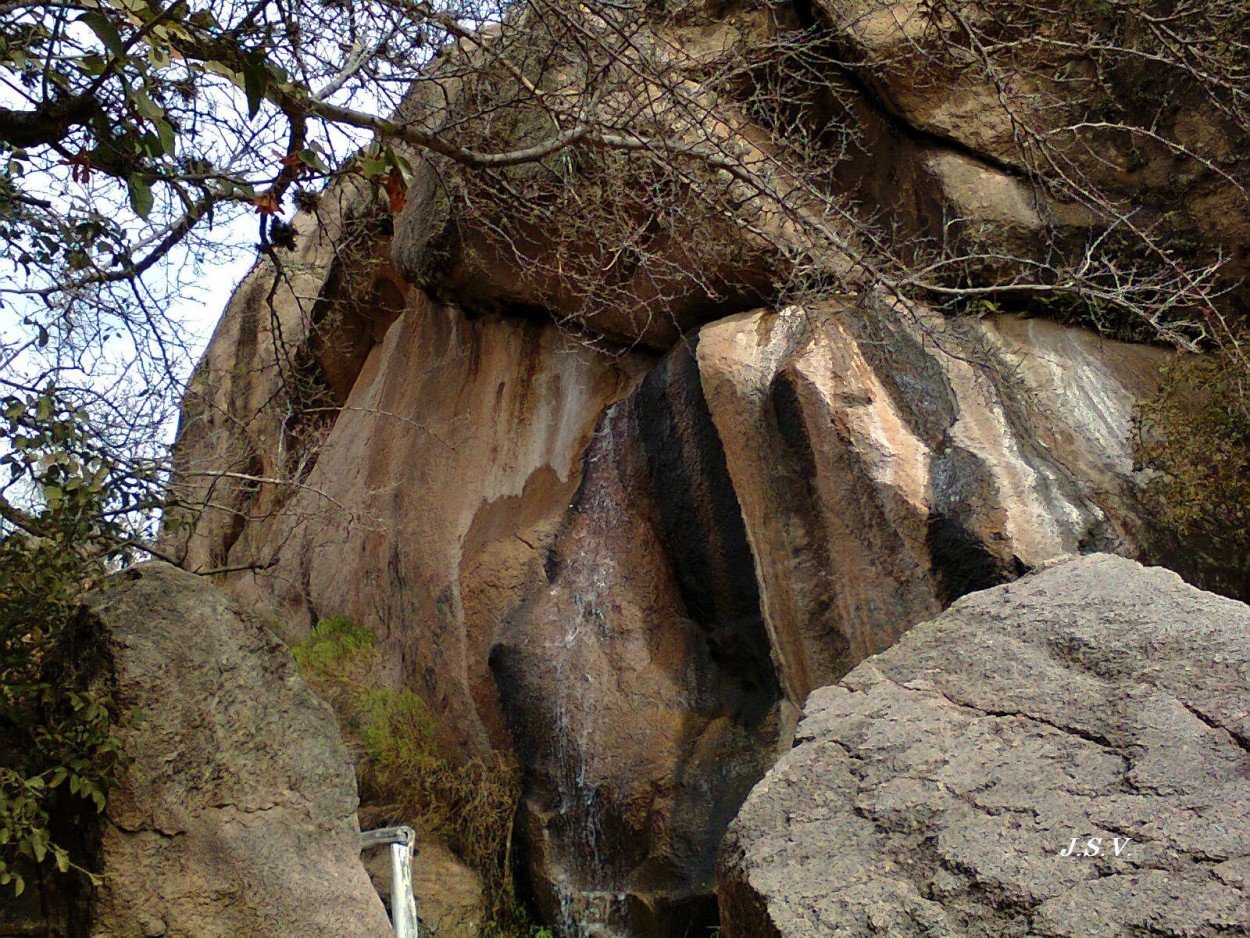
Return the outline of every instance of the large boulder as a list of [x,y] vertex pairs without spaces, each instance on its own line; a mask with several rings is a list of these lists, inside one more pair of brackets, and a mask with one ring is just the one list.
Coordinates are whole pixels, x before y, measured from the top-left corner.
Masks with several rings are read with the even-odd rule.
[[100,834],[104,880],[97,896],[93,938],[133,938],[137,936],[199,938],[276,935],[379,938],[392,934],[387,916],[361,862],[354,770],[330,709],[301,682],[288,650],[257,621],[243,613],[222,591],[200,578],[160,562],[128,569],[93,597],[92,608],[107,657],[112,660],[124,751],[130,760],[124,781],[111,793]]
[[[776,245],[733,214],[750,196],[726,203],[713,194],[719,181],[710,166],[684,159],[677,167],[655,152],[585,145],[493,172],[470,170],[434,153],[412,153],[415,169],[407,204],[396,217],[390,257],[403,278],[436,297],[478,311],[542,312],[570,326],[614,341],[666,349],[685,333],[718,316],[759,305],[779,273]],[[716,67],[749,30],[769,36],[773,18],[762,8],[748,12],[738,28],[708,21],[692,47],[658,25],[666,17],[643,16],[629,43],[614,42],[595,13],[583,5],[562,4],[558,12],[523,11],[472,39],[463,39],[432,62],[427,80],[416,84],[399,109],[397,119],[485,151],[521,149],[547,141],[560,122],[539,100],[563,99],[557,110],[567,114],[583,108],[604,124],[692,146],[709,138],[735,152],[745,145],[751,163],[766,162],[766,148],[755,148],[727,122],[707,114],[696,83],[686,81],[683,69]],[[566,31],[585,32],[590,42],[569,44]],[[564,25],[551,31],[548,16]]]
[[1197,938],[1250,932],[1250,608],[1187,586],[1174,574],[1105,554],[1061,561],[1028,578],[966,597],[842,679],[811,694],[794,749],[755,787],[729,831],[721,856],[719,889],[724,933],[732,938],[943,935],[1045,938],[1147,935]]

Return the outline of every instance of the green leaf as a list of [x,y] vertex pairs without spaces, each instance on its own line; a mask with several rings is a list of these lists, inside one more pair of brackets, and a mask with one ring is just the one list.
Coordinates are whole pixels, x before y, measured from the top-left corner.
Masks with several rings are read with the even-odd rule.
[[82,57],[79,62],[79,66],[84,73],[91,76],[97,76],[103,73],[105,68],[105,59],[98,54],[90,53]]
[[165,154],[163,141],[155,134],[148,132],[143,134],[143,144],[149,156],[159,159]]
[[329,172],[328,166],[316,150],[310,148],[306,148],[300,151],[300,159],[307,165],[320,172]]
[[169,156],[175,155],[176,147],[176,140],[174,128],[167,120],[159,120],[157,123],[158,134],[165,154]]
[[243,63],[244,88],[247,99],[249,114],[249,119],[255,117],[264,98],[269,79],[269,74],[266,61],[263,53],[256,51],[251,51],[244,54]]
[[137,174],[131,174],[128,179],[128,186],[130,201],[135,212],[143,219],[147,219],[154,204],[154,197],[150,186]]
[[82,15],[78,20],[90,28],[113,56],[120,57],[124,54],[125,48],[117,28],[109,19],[99,12],[89,12]]
[[163,118],[165,114],[164,110],[141,88],[135,88],[130,92],[130,96],[137,110],[142,116],[154,121]]

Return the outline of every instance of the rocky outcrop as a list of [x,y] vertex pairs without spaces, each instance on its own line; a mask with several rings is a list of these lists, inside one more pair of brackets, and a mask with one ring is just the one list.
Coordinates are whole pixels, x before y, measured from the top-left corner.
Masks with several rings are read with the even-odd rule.
[[350,758],[329,709],[304,686],[285,647],[216,588],[200,578],[157,562],[126,570],[96,594],[92,604],[105,654],[111,658],[122,724],[121,737],[129,762],[124,780],[110,795],[99,843],[104,877],[96,898],[92,936],[103,938],[168,935],[204,938],[292,934],[338,938],[348,934],[380,938],[392,934],[387,917],[360,861],[355,782]]
[[[1245,274],[1248,207],[1245,168],[1235,155],[1245,146],[1245,113],[1205,82],[1219,57],[1199,65],[1182,51],[1196,32],[1219,44],[1222,28],[1231,36],[1245,27],[1198,11],[1166,37],[1148,10],[1092,4],[933,4],[917,0],[811,0],[811,17],[827,33],[852,79],[882,115],[918,146],[919,186],[903,185],[897,207],[914,204],[936,229],[944,219],[966,245],[1004,245],[1029,255],[1029,235],[1101,226],[1131,202],[1136,220],[1170,236],[1185,231],[1185,239],[1211,253],[1222,252],[1230,283]],[[867,125],[870,151],[880,152],[883,138]],[[924,206],[925,181],[939,195]],[[1033,185],[1039,175],[1050,180],[1046,187]]]
[[1063,560],[1017,582],[966,597],[845,677],[811,695],[794,747],[754,789],[730,829],[719,865],[722,928],[732,938],[953,934],[1077,938],[1091,934],[1223,937],[1250,929],[1250,608],[1187,586],[1174,574],[1111,555]]
[[[465,314],[412,292],[365,362],[296,493],[261,489],[239,525],[200,520],[186,557],[262,569],[230,577],[232,589],[282,616],[295,631],[325,614],[349,614],[380,634],[395,680],[419,689],[469,751],[516,743],[527,772],[526,833],[534,879],[550,920],[603,917],[651,933],[713,917],[708,899],[717,840],[750,786],[788,743],[795,712],[811,689],[838,677],[958,596],[1002,581],[1064,552],[1138,544],[1128,443],[1132,401],[1149,388],[1162,354],[1036,320],[956,321],[874,299],[742,314],[708,326],[656,364],[643,353],[613,359],[544,323]],[[198,382],[234,366],[236,349],[206,358]],[[239,302],[229,311],[222,335],[263,311]],[[193,410],[183,440],[196,440]]]
[[[1066,553],[1144,550],[1130,448],[1132,406],[1152,389],[1167,352],[1036,319],[1000,314],[963,296],[944,312],[903,296],[886,231],[942,271],[946,235],[972,238],[982,260],[950,274],[951,289],[1052,264],[1069,243],[1090,248],[1097,215],[1058,191],[1041,191],[1013,154],[997,110],[964,107],[987,97],[973,70],[930,74],[908,95],[905,68],[865,69],[866,55],[907,62],[908,4],[829,3],[774,9],[694,5],[639,23],[627,44],[556,54],[510,23],[439,58],[397,116],[432,132],[454,125],[457,144],[490,150],[550,133],[525,84],[576,100],[578,74],[608,75],[592,103],[688,144],[725,146],[746,169],[737,175],[685,166],[675,178],[639,151],[591,145],[495,172],[461,173],[440,157],[417,154],[406,206],[392,218],[361,182],[344,182],[320,197],[320,225],[297,219],[297,248],[264,260],[236,295],[191,383],[179,434],[176,476],[185,524],[167,529],[163,547],[192,570],[217,571],[232,593],[298,638],[323,615],[347,615],[375,631],[393,683],[427,700],[453,755],[513,749],[526,773],[518,842],[542,914],[566,935],[595,929],[661,936],[712,923],[716,846],[747,792],[789,742],[810,691],[837,680],[966,593],[1006,582]],[[773,81],[781,51],[801,60],[799,85],[770,102],[733,96]],[[830,150],[811,165],[789,162],[796,139]],[[671,64],[669,89],[635,78],[659,62]],[[512,55],[525,72],[485,65]]]
[[[262,569],[231,577],[232,590],[289,624],[296,636],[327,614],[347,615],[374,628],[395,678],[420,692],[470,753],[508,744],[487,659],[501,621],[514,604],[540,581],[547,547],[577,488],[581,453],[603,408],[629,385],[640,361],[603,355],[545,322],[488,316],[472,318],[410,289],[380,343],[371,346],[349,391],[329,415],[317,447],[302,450],[307,461],[296,486],[256,485],[229,511],[202,515],[182,553],[192,569],[254,563]],[[201,448],[200,439],[215,440],[265,461],[294,444],[283,426],[286,403],[258,409],[248,421],[232,420],[233,406],[215,407],[247,351],[216,340],[198,371],[193,388],[212,388],[213,397],[190,397],[181,444],[188,469],[221,465],[219,443]],[[271,337],[267,313],[243,299],[233,304],[217,334],[224,337],[255,329]],[[282,389],[283,374],[267,362],[263,349],[248,359],[259,383]]]
[[801,703],[812,688],[836,679],[865,657],[889,646],[909,627],[967,591],[993,586],[1062,553],[1111,547],[1132,551],[1142,535],[1134,516],[1129,437],[1133,400],[1152,386],[1162,355],[1154,350],[1100,341],[1089,333],[1013,318],[959,322],[869,298],[862,302],[735,317],[704,328],[696,351],[713,422],[722,441],[750,540],[775,661],[790,700]]
[[582,485],[546,564],[547,587],[522,598],[507,620],[492,661],[530,778],[526,800],[539,880],[550,920],[619,916],[639,934],[664,933],[642,923],[674,920],[656,909],[679,906],[697,922],[699,913],[677,901],[706,889],[718,836],[754,777],[789,740],[794,713],[812,688],[838,677],[964,592],[996,584],[1066,552],[1135,543],[1127,442],[1133,388],[1149,384],[1158,354],[1042,323],[954,324],[870,304],[743,314],[706,327],[652,370],[630,397],[608,409],[587,452]]

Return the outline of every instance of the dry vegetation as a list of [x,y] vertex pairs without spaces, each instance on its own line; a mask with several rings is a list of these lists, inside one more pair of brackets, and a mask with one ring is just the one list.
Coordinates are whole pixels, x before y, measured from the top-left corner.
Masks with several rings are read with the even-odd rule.
[[437,722],[422,699],[411,691],[379,686],[380,661],[373,633],[343,617],[321,619],[306,641],[293,649],[302,674],[314,690],[331,704],[357,757],[357,775],[364,811],[381,824],[408,824],[416,829],[421,840],[439,842],[450,848],[483,879],[492,932],[500,936],[530,936],[535,930],[516,894],[512,866],[513,821],[520,795],[519,768],[503,754],[452,762],[444,751]]

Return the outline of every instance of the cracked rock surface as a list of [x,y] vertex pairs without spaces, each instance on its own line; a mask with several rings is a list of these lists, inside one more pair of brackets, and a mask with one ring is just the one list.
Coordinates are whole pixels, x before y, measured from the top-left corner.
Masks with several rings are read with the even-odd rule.
[[1192,588],[1170,572],[1102,554],[1058,562],[1020,581],[967,596],[933,621],[917,626],[895,646],[810,696],[794,747],[753,790],[724,840],[719,872],[723,932],[732,938],[892,935],[1076,938],[1088,936],[1222,936],[1250,934],[1250,607]]
[[93,608],[114,666],[118,703],[124,715],[122,738],[130,763],[125,781],[111,793],[102,833],[104,883],[98,895],[93,938],[293,936],[304,938],[379,938],[392,934],[385,912],[360,860],[356,789],[351,761],[330,710],[300,681],[289,653],[260,623],[240,613],[224,592],[201,578],[161,563],[148,563],[123,572],[95,597]]

